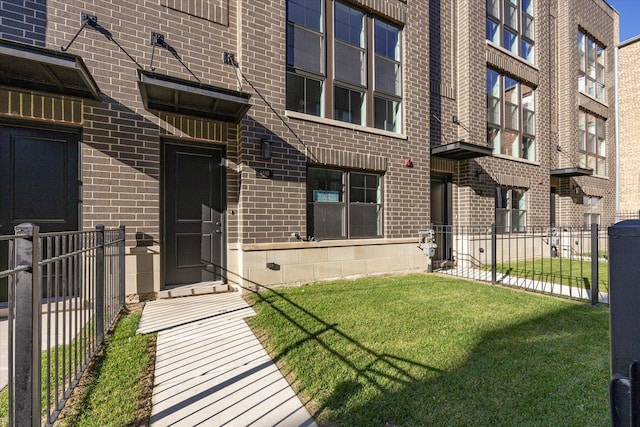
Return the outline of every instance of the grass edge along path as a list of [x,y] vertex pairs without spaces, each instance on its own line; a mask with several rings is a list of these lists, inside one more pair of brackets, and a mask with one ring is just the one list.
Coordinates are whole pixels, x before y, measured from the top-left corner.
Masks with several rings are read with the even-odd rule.
[[532,426],[569,425],[605,426],[609,424],[608,401],[609,357],[608,310],[562,299],[464,280],[421,274],[381,277],[318,284],[293,288],[280,288],[248,297],[258,315],[247,320],[321,426],[370,426],[464,425],[485,426],[516,425]]
[[105,344],[92,361],[57,420],[55,426],[114,426],[147,426],[151,412],[151,400],[155,362],[156,334],[136,334],[144,303],[126,305],[116,325],[105,338]]
[[[151,412],[151,399],[155,361],[156,334],[136,335],[143,304],[132,304],[126,306],[114,326],[105,337],[105,343],[92,359],[66,403],[54,425],[59,426],[139,426],[147,425]],[[8,425],[8,392],[6,386],[0,393],[0,425],[4,426]],[[46,381],[46,352],[43,352],[43,388]],[[75,341],[65,348],[70,349],[75,345]],[[43,402],[43,414],[46,409]]]
[[[504,263],[498,263],[495,268],[499,274],[505,274],[511,276],[586,289],[589,290],[592,288],[591,281],[591,261],[556,258],[536,258]],[[608,291],[608,262],[598,262],[598,285],[600,291]],[[483,269],[491,271],[491,266],[487,265]]]

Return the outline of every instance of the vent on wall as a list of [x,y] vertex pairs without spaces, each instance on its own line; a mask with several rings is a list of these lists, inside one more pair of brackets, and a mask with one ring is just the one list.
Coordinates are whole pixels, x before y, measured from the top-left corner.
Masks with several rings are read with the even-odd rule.
[[228,26],[229,22],[229,13],[228,0],[161,0],[161,5],[196,17],[204,19],[223,25]]

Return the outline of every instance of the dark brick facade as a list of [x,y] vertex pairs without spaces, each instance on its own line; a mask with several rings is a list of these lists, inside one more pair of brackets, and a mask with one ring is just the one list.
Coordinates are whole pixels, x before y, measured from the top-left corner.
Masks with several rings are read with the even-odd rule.
[[[71,125],[82,129],[82,227],[127,225],[129,246],[136,246],[136,236],[142,235],[162,251],[162,148],[165,141],[176,140],[223,147],[226,161],[226,239],[229,267],[239,276],[246,275],[245,258],[251,252],[312,248],[309,244],[291,238],[293,232],[306,237],[306,167],[318,165],[375,171],[384,174],[384,238],[360,245],[406,244],[414,247],[419,232],[430,226],[430,174],[450,174],[453,183],[452,220],[455,225],[489,224],[495,221],[495,185],[522,186],[528,189],[528,224],[549,224],[550,185],[558,188],[558,223],[581,223],[584,208],[572,199],[573,180],[550,180],[549,171],[563,164],[555,148],[558,144],[571,156],[576,156],[578,107],[607,118],[609,176],[575,180],[581,187],[603,197],[603,224],[612,218],[614,180],[613,103],[604,104],[577,93],[576,38],[579,27],[587,31],[607,48],[607,100],[613,100],[613,47],[617,42],[617,15],[601,0],[536,0],[536,62],[532,65],[485,41],[485,3],[474,0],[409,1],[401,0],[357,0],[347,2],[402,27],[403,123],[401,135],[286,111],[286,0],[237,1],[125,1],[118,2],[50,0],[46,2],[0,1],[0,38],[58,50],[69,43],[81,25],[80,13],[96,14],[100,31],[85,27],[68,51],[82,57],[102,92],[100,101],[83,100],[81,117],[34,116],[27,112],[0,108],[0,115],[16,119]],[[429,148],[462,139],[481,145],[486,143],[486,111],[485,78],[487,65],[536,87],[537,156],[535,162],[493,157],[458,162],[432,159]],[[158,73],[195,81],[193,74],[204,84],[251,93],[251,108],[239,125],[145,110],[137,83],[138,68],[151,69]],[[151,48],[150,32],[163,33],[168,46],[186,63],[188,71],[167,48]],[[264,161],[260,154],[260,140],[266,137],[272,142],[272,158]],[[64,105],[64,98],[32,93],[36,98]],[[223,63],[223,52],[234,53],[238,68]],[[274,174],[270,179],[259,176],[258,169],[269,169]],[[451,117],[456,115],[464,126],[453,124]],[[133,60],[109,39],[117,41]],[[405,167],[405,159],[412,159],[413,167]],[[154,275],[155,290],[162,286]],[[0,101],[10,96],[0,92]],[[406,267],[416,269],[416,261]],[[326,277],[346,275],[326,273]]]

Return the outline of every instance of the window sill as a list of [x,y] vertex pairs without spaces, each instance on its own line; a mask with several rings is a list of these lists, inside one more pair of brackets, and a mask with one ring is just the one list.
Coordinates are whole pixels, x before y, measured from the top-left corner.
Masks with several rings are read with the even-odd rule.
[[588,177],[589,178],[595,178],[603,180],[610,180],[609,176],[605,175],[595,175],[595,174]]
[[538,67],[532,62],[530,62],[523,58],[513,53],[507,49],[491,41],[492,40],[485,39],[486,45],[496,49],[505,54],[525,65],[534,69],[540,71]]
[[348,129],[358,131],[399,139],[408,140],[407,135],[378,129],[365,126],[357,125],[332,119],[329,119],[312,115],[301,113],[289,110],[285,110],[285,116],[290,118],[295,119],[313,122],[330,126]]
[[528,159],[518,158],[514,157],[500,154],[493,154],[492,157],[508,160],[515,161],[515,162],[527,164],[535,166],[540,166],[540,163],[536,161],[526,160]]
[[578,92],[581,96],[582,95],[588,99],[596,102],[606,108],[609,108],[609,105],[604,101],[598,99],[585,92],[578,90]]

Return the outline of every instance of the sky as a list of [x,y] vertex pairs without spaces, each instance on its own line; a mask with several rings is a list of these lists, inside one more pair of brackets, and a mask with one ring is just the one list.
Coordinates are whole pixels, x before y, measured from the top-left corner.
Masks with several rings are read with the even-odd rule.
[[620,43],[634,37],[640,35],[640,0],[606,0],[608,4],[615,8],[620,13]]

